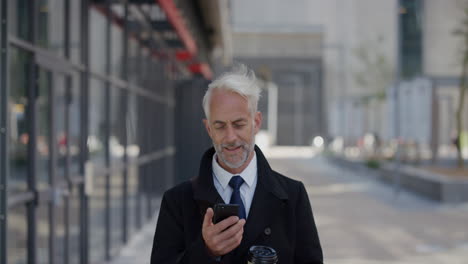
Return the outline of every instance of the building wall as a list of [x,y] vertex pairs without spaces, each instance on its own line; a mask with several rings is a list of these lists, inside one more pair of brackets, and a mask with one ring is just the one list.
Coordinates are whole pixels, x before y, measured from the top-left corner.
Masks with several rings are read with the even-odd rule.
[[[341,1],[316,0],[312,1],[296,1],[292,2],[276,1],[236,1],[233,5],[234,54],[247,54],[260,56],[265,53],[269,56],[275,49],[280,56],[308,56],[321,59],[323,66],[322,74],[324,97],[327,105],[325,113],[328,133],[332,136],[342,135],[351,129],[344,124],[349,124],[348,120],[354,118],[346,108],[351,102],[344,102],[348,100],[354,101],[358,97],[368,94],[373,94],[384,89],[386,84],[375,85],[384,82],[389,78],[382,81],[378,78],[369,78],[371,83],[366,86],[356,83],[356,75],[370,73],[376,66],[364,62],[357,54],[357,49],[364,49],[366,54],[374,60],[378,56],[383,56],[385,60],[384,71],[391,75],[395,67],[396,59],[396,1],[381,0],[377,1],[368,0],[362,1]],[[273,32],[284,35],[290,42],[284,42],[279,36],[271,36]],[[255,37],[259,38],[266,36],[264,42],[259,45]],[[307,38],[297,33],[307,34]],[[262,10],[260,17],[258,10]],[[301,48],[307,46],[307,49]]]
[[[292,2],[276,1],[235,1],[233,5],[233,50],[235,60],[245,63],[262,75],[262,71],[267,71],[269,80],[274,82],[278,88],[278,106],[276,143],[280,145],[310,145],[313,137],[318,135],[325,136],[327,132],[326,121],[323,117],[325,110],[322,73],[323,26],[318,22],[320,18],[326,17],[321,10],[317,10],[317,4],[321,1],[296,1]],[[258,16],[258,10],[262,10],[262,15]]]
[[[329,137],[343,136],[348,144],[354,144],[367,132],[377,133],[387,139],[392,138],[396,133],[389,103],[392,99],[387,91],[394,82],[398,70],[397,63],[399,54],[397,25],[399,10],[397,0],[354,0],[344,1],[315,0],[290,2],[278,1],[236,1],[233,5],[233,19],[234,41],[239,48],[236,52],[253,55],[265,52],[268,56],[276,48],[281,55],[288,54],[295,57],[300,53],[321,57],[323,89],[326,106],[325,116]],[[462,20],[466,0],[441,1],[435,0],[422,1],[423,15],[419,19],[423,31],[422,38],[422,75],[430,78],[433,82],[438,107],[434,116],[440,124],[434,134],[440,144],[448,144],[455,129],[454,113],[458,99],[458,77],[460,73],[461,42],[453,33]],[[291,36],[290,42],[274,41],[270,37],[273,32]],[[316,35],[321,37],[311,37],[306,41],[291,32],[308,32],[309,36]],[[309,43],[310,50],[306,52],[296,46],[295,41]],[[260,42],[254,38],[260,38],[264,35],[268,35],[268,41]],[[295,47],[291,52],[288,47]]]
[[[323,100],[323,95],[321,73],[321,62],[317,59],[296,58],[250,57],[233,57],[237,61],[248,65],[260,75],[266,71],[271,78],[270,81],[276,84],[278,88],[277,109],[278,109],[276,139],[276,144],[281,145],[309,145],[315,135],[326,135],[326,123],[323,112],[325,108],[325,103]],[[268,114],[268,108],[260,102],[259,108],[264,114],[264,121]],[[269,92],[261,94],[263,97],[268,96]],[[269,101],[269,98],[265,98],[264,101]]]
[[460,27],[464,17],[464,9],[467,5],[468,1],[464,0],[455,0],[442,2],[435,0],[428,0],[424,2],[424,8],[425,12],[424,16],[423,37],[423,50],[424,72],[426,75],[440,77],[455,77],[459,75],[461,71],[462,47],[462,38],[454,35],[454,31]]
[[[354,108],[364,108],[360,112],[346,110],[352,102],[359,102],[359,96],[375,92],[377,88],[386,90],[393,80],[389,79],[386,86],[364,86],[359,84],[356,79],[360,72],[373,73],[356,54],[356,49],[363,46],[368,50],[367,54],[372,56],[381,55],[388,61],[389,71],[391,75],[395,74],[397,58],[396,1],[351,1],[341,6],[336,6],[332,13],[336,20],[329,20],[325,32],[325,43],[344,43],[343,51],[331,44],[329,49],[324,48],[325,88],[328,95],[330,118],[330,134],[346,136],[347,131],[352,131],[348,138],[352,144],[357,138],[367,132],[376,132],[388,139],[394,134],[393,117],[389,113],[387,101],[391,98],[381,101],[372,100],[368,106],[355,104]],[[440,105],[438,109],[438,119],[441,125],[437,126],[437,137],[440,144],[448,144],[455,128],[454,113],[457,101],[458,77],[460,72],[461,46],[460,40],[453,33],[462,19],[465,0],[453,1],[437,1],[428,0],[423,3],[424,15],[421,19],[423,31],[423,75],[441,81],[435,82],[436,98]],[[340,100],[341,96],[346,96],[350,102],[346,103]],[[359,124],[351,120],[365,120]]]
[[233,43],[234,53],[238,57],[268,57],[299,58],[317,58],[321,57],[321,43],[322,37],[320,32],[314,33],[261,33],[239,32],[233,34]]
[[[358,128],[348,126],[356,126],[355,122],[348,122],[352,120],[369,119],[368,110],[358,111],[346,111],[351,103],[360,108],[362,99],[366,96],[371,96],[383,91],[390,82],[395,69],[396,57],[396,1],[378,1],[347,1],[343,4],[338,1],[330,1],[329,5],[330,15],[333,19],[329,19],[326,23],[324,59],[325,89],[328,101],[328,112],[335,114],[329,116],[330,136],[343,136],[349,138],[353,143],[362,132],[371,130],[380,134],[387,128],[380,122],[374,123],[369,120],[361,123],[364,127]],[[383,58],[384,63],[376,63],[378,57]],[[365,78],[365,83],[357,81],[361,76]],[[346,131],[356,131],[352,135]],[[375,124],[371,127],[366,127],[371,124]],[[375,109],[375,107],[368,108],[366,109]]]

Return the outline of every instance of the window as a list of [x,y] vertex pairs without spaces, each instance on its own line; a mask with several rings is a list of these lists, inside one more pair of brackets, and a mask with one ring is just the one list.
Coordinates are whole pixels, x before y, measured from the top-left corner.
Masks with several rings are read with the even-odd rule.
[[407,79],[422,74],[422,1],[418,0],[400,0],[400,27],[399,31],[400,37],[400,52],[401,59],[400,63],[401,71],[401,77]]

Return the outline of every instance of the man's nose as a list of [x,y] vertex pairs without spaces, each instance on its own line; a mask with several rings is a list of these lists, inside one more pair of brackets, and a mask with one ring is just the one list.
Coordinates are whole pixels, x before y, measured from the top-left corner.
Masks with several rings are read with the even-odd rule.
[[233,127],[232,126],[228,126],[226,132],[225,139],[227,143],[231,143],[235,141],[236,141],[237,137],[237,136]]

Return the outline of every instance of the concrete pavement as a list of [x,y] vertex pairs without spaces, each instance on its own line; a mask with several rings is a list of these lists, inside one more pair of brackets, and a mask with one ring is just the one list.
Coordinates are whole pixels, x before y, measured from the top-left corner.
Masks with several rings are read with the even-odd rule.
[[152,247],[153,237],[156,225],[157,217],[157,212],[154,217],[147,223],[144,226],[138,234],[134,235],[127,245],[119,252],[119,255],[114,258],[109,264],[150,264],[150,256]]
[[423,263],[428,264],[453,263],[468,264],[468,204],[455,205],[447,205],[423,199],[402,190],[396,195],[392,187],[376,181],[363,175],[358,175],[354,172],[331,165],[325,158],[318,156],[312,158],[313,153],[309,156],[305,155],[287,158],[276,155],[276,159],[270,159],[273,168],[289,176],[303,181],[307,188],[317,223],[326,262],[333,264],[387,263],[400,264],[404,263],[413,264]]
[[[326,263],[335,264],[420,264],[468,264],[468,204],[454,205],[446,205],[424,199],[403,191],[396,196],[392,187],[355,173],[335,166],[309,149],[291,148],[277,148],[266,152],[273,169],[304,182],[308,191],[318,228]],[[148,263],[156,219],[144,227],[142,232],[134,237],[111,264],[138,263]]]

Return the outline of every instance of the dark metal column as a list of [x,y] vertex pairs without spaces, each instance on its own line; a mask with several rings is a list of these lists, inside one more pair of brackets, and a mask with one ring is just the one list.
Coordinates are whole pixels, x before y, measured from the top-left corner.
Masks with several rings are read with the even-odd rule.
[[8,101],[8,62],[7,58],[8,44],[8,18],[7,13],[8,1],[2,1],[0,8],[0,30],[1,34],[0,39],[0,263],[7,263],[7,217],[7,186],[8,164],[7,160],[8,150],[7,119],[8,113],[8,109],[7,105]]
[[[110,193],[111,179],[110,177],[111,173],[105,173],[105,215],[104,219],[105,223],[105,259],[110,261],[111,257],[111,202]],[[105,85],[105,127],[104,131],[105,135],[104,149],[105,161],[105,166],[107,169],[111,168],[110,149],[110,143],[109,145],[110,135],[111,111],[110,112],[111,99],[110,101],[111,95],[110,83],[106,80]],[[106,26],[106,63],[105,67],[106,75],[110,77],[111,71],[111,21],[110,17],[107,17]],[[110,5],[111,0],[107,0],[105,9],[108,15],[111,12]]]
[[[37,231],[36,210],[38,203],[38,194],[36,186],[36,180],[35,176],[36,168],[36,137],[36,100],[38,87],[37,80],[38,76],[37,71],[38,70],[33,58],[32,57],[27,69],[27,93],[28,103],[26,108],[27,124],[27,129],[29,137],[27,156],[29,163],[27,171],[27,180],[28,190],[34,194],[34,199],[26,204],[27,208],[27,223],[28,227],[27,236],[27,264],[36,264],[36,257],[37,253],[36,244]],[[29,24],[30,31],[28,35],[30,42],[34,44],[36,40],[37,23],[36,22],[39,5],[38,0],[30,3],[33,7],[28,9],[29,17],[30,17]]]
[[[64,227],[65,231],[64,238],[64,255],[62,260],[64,264],[69,264],[69,257],[70,235],[69,237],[70,229],[70,221],[69,217],[70,213],[70,198],[69,194],[71,191],[72,186],[70,176],[70,166],[71,162],[70,155],[70,141],[71,140],[66,140],[65,145],[66,150],[65,163],[65,168],[64,172],[65,178],[67,185],[66,195],[64,195]],[[64,53],[66,60],[70,59],[70,26],[71,22],[70,15],[70,0],[65,0],[64,21],[65,21],[64,30]],[[66,75],[65,78],[65,91],[66,95],[65,118],[65,135],[67,135],[67,139],[69,138],[70,132],[70,105],[72,101],[72,80],[70,76]]]
[[[81,93],[82,95],[80,105],[81,109],[80,122],[80,132],[81,136],[80,141],[80,174],[85,175],[85,164],[88,160],[88,149],[87,145],[88,131],[88,117],[89,85],[89,4],[88,0],[82,0],[81,5],[81,29],[80,27],[81,49],[80,54],[82,64],[85,66],[85,70],[81,74]],[[80,264],[88,264],[89,256],[89,208],[88,199],[85,188],[86,180],[86,176],[85,179],[85,183],[80,186]]]
[[[128,219],[127,215],[128,209],[128,162],[127,147],[128,143],[127,132],[127,117],[128,95],[128,89],[123,91],[121,100],[122,104],[123,121],[122,123],[123,127],[122,132],[122,143],[124,146],[123,162],[124,166],[123,177],[123,181],[122,214],[122,240],[125,244],[128,240]],[[128,20],[129,10],[128,1],[124,0],[124,32],[123,36],[124,40],[123,47],[123,56],[122,77],[125,82],[129,85],[128,80],[128,52],[129,30],[129,24]]]
[[[200,156],[212,145],[210,139],[203,125],[202,121],[205,116],[201,104],[204,94],[208,85],[208,81],[200,76],[194,76],[189,80],[179,81],[175,87],[175,101],[176,106],[174,110],[174,120],[186,120],[183,122],[174,122],[174,139],[176,151],[174,156],[174,171],[176,184],[189,179],[194,172],[198,171]],[[190,131],[189,135],[183,131]],[[184,164],[184,166],[177,166],[177,164]]]
[[[154,120],[150,122],[151,116],[156,114],[156,104],[146,106],[150,111],[142,111],[143,117],[151,130],[143,130],[145,135],[143,144],[148,151],[148,153],[155,151],[156,147],[155,142],[156,138],[151,136],[147,131],[154,131],[154,127],[156,122]],[[152,162],[144,165],[144,185],[143,189],[145,193],[146,209],[145,220],[151,219],[152,214],[151,191],[152,183],[151,170],[154,166],[155,161]],[[151,60],[150,63],[150,72],[155,73],[149,77],[151,85],[153,91],[155,91],[159,83],[159,86],[163,85],[163,81],[159,82],[162,72],[158,70],[158,66],[155,61]]]
[[[174,120],[175,98],[175,87],[174,82],[175,84],[174,76],[170,76],[171,78],[165,82],[164,95],[167,99],[165,105],[163,105],[165,111],[164,115],[165,121],[164,149],[166,150],[174,148]],[[174,177],[173,162],[173,155],[167,154],[164,158],[165,168],[165,188],[168,189],[173,186],[175,181]]]
[[49,263],[53,264],[57,263],[55,259],[56,245],[55,241],[56,235],[56,213],[58,189],[56,185],[56,170],[57,164],[55,137],[56,139],[56,121],[55,114],[56,102],[55,97],[56,79],[56,73],[48,73],[47,77],[51,79],[51,80],[47,82],[48,86],[49,109],[48,116],[50,121],[49,146],[49,159],[48,163],[49,167],[49,184],[51,189],[52,199],[48,202],[49,232]]
[[[147,69],[146,66],[148,58],[148,57],[143,58],[143,50],[141,47],[138,51],[137,65],[138,69],[137,71],[138,75],[138,82],[139,86],[141,86],[145,88],[147,88],[145,80],[146,76]],[[142,225],[141,214],[141,202],[142,198],[141,189],[142,182],[141,181],[141,176],[140,178],[138,174],[137,177],[137,190],[135,200],[135,226],[136,230],[140,229]],[[138,123],[136,126],[138,130],[139,128]],[[138,108],[138,104],[134,107]],[[137,129],[137,136],[139,132]],[[148,53],[148,56],[150,56],[150,53]],[[136,139],[137,141],[138,143],[138,139]]]

